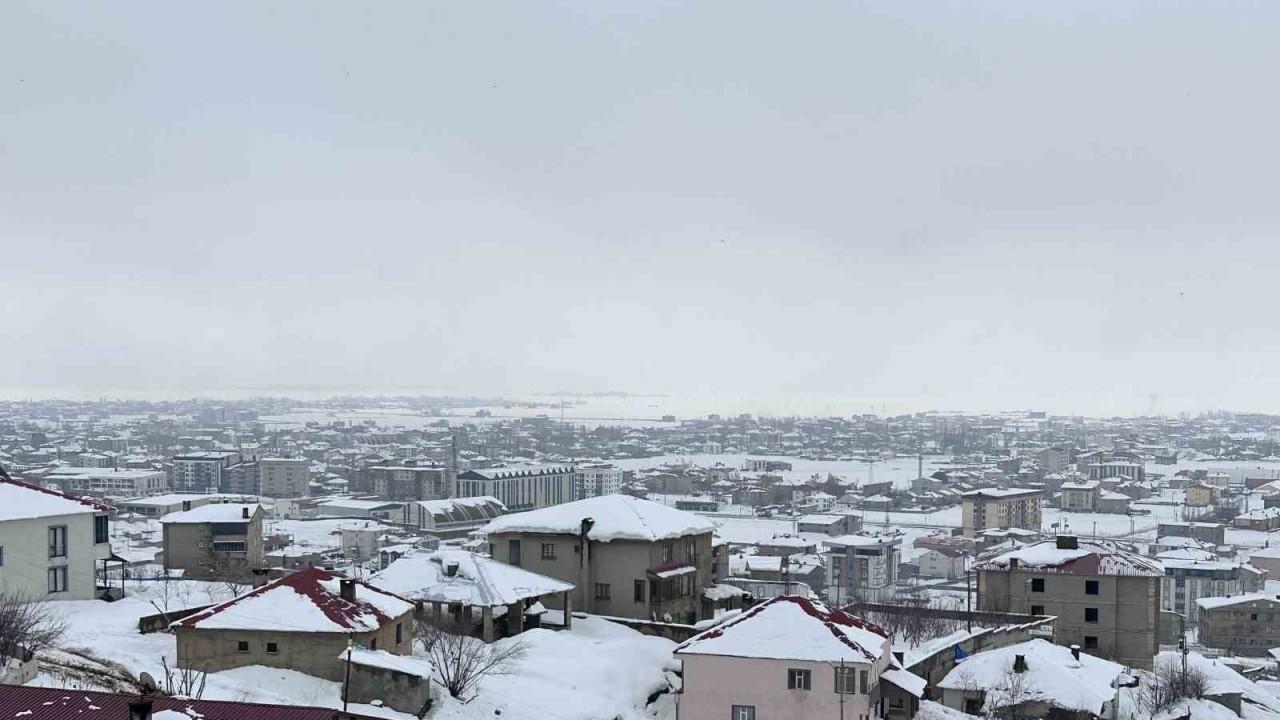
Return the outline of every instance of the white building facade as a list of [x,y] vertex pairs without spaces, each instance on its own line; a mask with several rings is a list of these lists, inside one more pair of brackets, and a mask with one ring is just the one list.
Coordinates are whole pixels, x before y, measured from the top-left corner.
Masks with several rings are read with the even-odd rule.
[[27,598],[58,600],[92,600],[98,596],[97,571],[101,561],[111,557],[108,507],[23,484],[0,480],[0,588]]

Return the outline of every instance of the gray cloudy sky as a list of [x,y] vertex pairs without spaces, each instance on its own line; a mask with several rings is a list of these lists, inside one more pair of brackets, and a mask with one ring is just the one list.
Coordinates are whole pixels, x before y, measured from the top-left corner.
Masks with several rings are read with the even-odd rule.
[[0,384],[23,391],[146,392],[255,387],[429,387],[488,392],[617,390],[849,399],[851,410],[1040,408],[1085,413],[1280,408],[1275,276],[1280,265],[1276,70],[1280,65],[1280,3],[599,2],[77,3],[37,0],[0,6],[0,305],[5,327]]

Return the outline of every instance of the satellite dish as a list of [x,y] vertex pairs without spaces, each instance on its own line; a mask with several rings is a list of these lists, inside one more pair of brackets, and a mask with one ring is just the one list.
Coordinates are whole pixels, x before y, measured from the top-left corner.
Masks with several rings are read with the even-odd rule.
[[144,671],[139,674],[139,683],[144,691],[148,693],[158,691],[158,686],[155,680],[149,673]]

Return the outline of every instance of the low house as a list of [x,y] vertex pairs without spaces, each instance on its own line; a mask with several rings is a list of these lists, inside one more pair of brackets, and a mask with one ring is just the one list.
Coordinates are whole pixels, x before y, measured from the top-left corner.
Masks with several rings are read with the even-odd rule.
[[964,576],[968,555],[960,549],[942,547],[944,548],[930,548],[916,558],[919,575],[923,577],[955,579]]
[[169,570],[180,570],[191,576],[223,576],[246,577],[251,569],[261,567],[264,561],[261,505],[255,504],[218,503],[199,506],[187,511],[169,514],[162,518],[164,549],[164,567]]
[[[627,495],[606,495],[497,518],[485,527],[491,557],[577,586],[571,596],[572,607],[597,614],[672,622],[696,622],[703,611],[703,590],[712,585],[712,538],[714,526],[707,518]],[[552,600],[552,608],[563,609],[558,600]]]
[[338,655],[347,649],[349,640],[372,651],[380,649],[401,655],[411,654],[414,631],[414,603],[366,583],[313,567],[270,582],[241,595],[171,624],[176,639],[178,667],[211,672],[253,665],[290,669],[333,681],[342,681],[345,669]]
[[1254,593],[1227,597],[1199,598],[1196,602],[1199,619],[1199,643],[1207,647],[1221,649],[1233,655],[1254,656],[1266,656],[1270,648],[1280,647],[1280,601],[1275,596],[1261,593]]
[[435,672],[432,664],[428,659],[363,648],[351,648],[339,654],[339,659],[345,666],[346,699],[352,703],[374,704],[422,717],[432,704],[431,682]]
[[801,533],[817,533],[836,536],[858,533],[862,528],[862,520],[860,516],[852,514],[809,514],[799,518],[797,522],[797,531]]
[[392,522],[404,516],[404,503],[381,500],[372,500],[345,498],[336,498],[319,502],[315,507],[318,516],[330,518],[365,518],[383,520]]
[[92,600],[107,592],[106,563],[112,560],[109,529],[109,507],[17,481],[0,479],[0,588],[32,598],[56,600]]
[[1110,718],[1116,694],[1113,684],[1124,672],[1124,666],[1040,639],[973,654],[963,659],[939,684],[944,705],[971,715],[994,717],[1038,718]]
[[915,715],[926,681],[902,669],[892,653],[888,632],[862,619],[800,596],[780,596],[765,602],[677,646],[675,655],[683,664],[683,685],[678,703],[681,720],[723,720],[727,711],[730,720],[829,718],[860,718],[883,717],[907,720]]
[[1267,572],[1269,577],[1273,579],[1280,579],[1280,545],[1273,547],[1264,547],[1253,552],[1249,557],[1249,564]]
[[1254,530],[1268,532],[1273,530],[1280,529],[1280,507],[1272,507],[1252,510],[1238,515],[1234,520],[1234,526],[1239,529]]
[[1192,522],[1159,522],[1157,529],[1157,537],[1164,537],[1178,536],[1196,538],[1217,546],[1225,545],[1225,534],[1226,526],[1218,523]]
[[1211,485],[1201,482],[1186,485],[1184,489],[1184,504],[1190,507],[1207,507],[1217,501],[1221,496],[1223,491],[1222,487]]
[[[478,635],[488,642],[521,632],[528,627],[541,625],[541,614],[546,612],[542,599],[557,598],[561,607],[572,609],[570,596],[574,585],[462,550],[443,550],[435,552],[407,554],[370,578],[371,585],[424,605],[421,619],[441,622],[446,616],[469,633]],[[561,624],[571,624],[571,614],[563,611]]]
[[1100,490],[1097,502],[1097,511],[1101,513],[1114,514],[1127,514],[1130,509],[1131,496],[1123,493],[1109,490]]

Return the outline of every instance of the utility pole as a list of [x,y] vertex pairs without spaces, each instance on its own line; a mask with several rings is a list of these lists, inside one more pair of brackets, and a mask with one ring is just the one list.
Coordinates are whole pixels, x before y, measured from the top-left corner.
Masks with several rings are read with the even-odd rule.
[[353,640],[349,634],[347,648],[347,660],[342,691],[343,709],[343,713],[346,714],[348,710],[349,685],[353,647]]
[[[839,720],[844,720],[844,714],[845,692],[847,688],[843,687],[839,687]],[[847,672],[843,658],[842,658],[839,665],[840,670],[839,674],[841,681],[847,683],[848,681]]]

